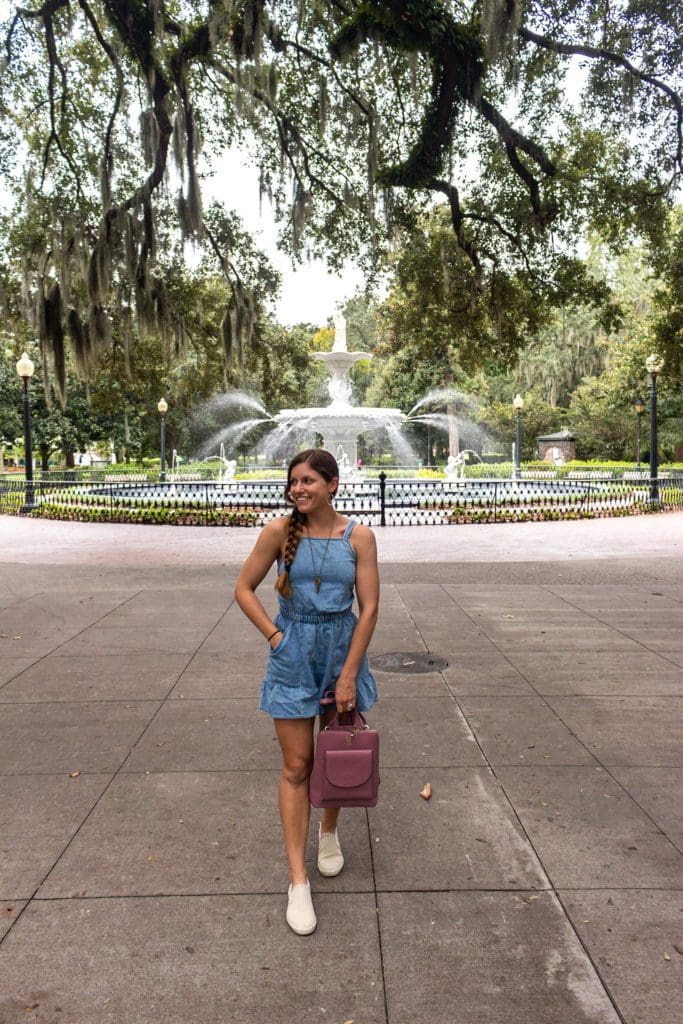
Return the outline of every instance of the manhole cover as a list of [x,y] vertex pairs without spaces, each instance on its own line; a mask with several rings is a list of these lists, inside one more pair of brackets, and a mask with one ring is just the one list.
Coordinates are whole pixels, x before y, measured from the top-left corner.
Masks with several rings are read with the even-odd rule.
[[447,667],[448,663],[446,659],[422,652],[415,653],[411,652],[394,652],[377,656],[371,659],[371,666],[380,671],[410,674],[437,672]]

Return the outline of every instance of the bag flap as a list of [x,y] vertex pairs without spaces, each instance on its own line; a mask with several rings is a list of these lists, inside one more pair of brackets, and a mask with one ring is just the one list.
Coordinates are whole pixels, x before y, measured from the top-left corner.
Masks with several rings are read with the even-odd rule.
[[328,782],[336,788],[356,788],[364,785],[371,778],[373,771],[374,759],[372,750],[347,750],[328,750],[325,754],[325,775]]

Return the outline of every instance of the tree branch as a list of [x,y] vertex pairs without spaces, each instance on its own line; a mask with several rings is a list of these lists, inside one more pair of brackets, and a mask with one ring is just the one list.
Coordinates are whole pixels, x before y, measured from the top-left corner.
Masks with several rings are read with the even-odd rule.
[[608,49],[581,44],[572,44],[562,43],[522,27],[518,30],[520,38],[559,55],[582,56],[596,60],[603,60],[625,69],[635,78],[656,88],[669,98],[676,112],[677,128],[677,147],[675,160],[679,173],[683,174],[683,102],[680,96],[668,85],[660,79],[638,68],[627,58]]
[[104,158],[107,178],[111,169],[112,159],[112,137],[114,125],[122,101],[124,89],[124,78],[121,66],[112,48],[103,36],[95,16],[86,0],[78,0],[81,7],[94,32],[98,42],[109,59],[114,69],[117,82],[117,89],[113,109],[108,122],[105,135]]
[[453,228],[459,246],[470,260],[475,272],[475,282],[477,290],[481,293],[484,283],[484,273],[482,264],[476,247],[471,239],[467,237],[464,228],[464,215],[461,207],[457,188],[445,180],[434,178],[429,182],[428,187],[445,195],[449,203]]

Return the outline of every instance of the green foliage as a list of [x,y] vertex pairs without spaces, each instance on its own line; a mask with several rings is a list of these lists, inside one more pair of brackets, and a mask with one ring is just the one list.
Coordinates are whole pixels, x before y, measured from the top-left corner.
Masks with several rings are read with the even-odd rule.
[[17,375],[12,354],[9,350],[5,356],[0,355],[0,447],[11,447],[23,433],[22,408],[23,399],[22,384]]
[[[266,315],[274,275],[243,257],[244,246],[229,212],[202,199],[214,156],[230,144],[248,151],[256,164],[262,192],[271,199],[282,228],[281,244],[293,254],[324,253],[335,267],[354,255],[373,267],[400,231],[412,229],[437,194],[448,203],[448,230],[463,264],[448,256],[455,285],[446,285],[449,309],[437,347],[453,344],[463,366],[475,363],[486,346],[505,361],[547,321],[548,303],[569,302],[586,283],[577,280],[576,246],[590,224],[598,228],[614,252],[641,234],[654,249],[664,248],[667,211],[683,174],[683,138],[680,119],[683,58],[682,6],[665,2],[618,4],[597,0],[531,2],[418,0],[222,4],[74,4],[53,0],[41,7],[11,10],[5,23],[0,109],[0,170],[15,201],[0,231],[0,247],[12,266],[10,300],[40,337],[42,360],[64,390],[65,345],[71,344],[79,374],[92,378],[103,352],[118,344],[131,352],[157,333],[167,362],[182,358],[187,331],[186,312],[168,269],[190,241],[225,281],[220,327],[228,373],[233,356],[241,367]],[[585,70],[580,89],[568,89],[568,70],[580,60]],[[664,311],[661,340],[676,339],[677,321]],[[462,307],[471,322],[471,335],[458,328]],[[669,293],[677,291],[674,253]],[[538,314],[527,298],[538,296]]]

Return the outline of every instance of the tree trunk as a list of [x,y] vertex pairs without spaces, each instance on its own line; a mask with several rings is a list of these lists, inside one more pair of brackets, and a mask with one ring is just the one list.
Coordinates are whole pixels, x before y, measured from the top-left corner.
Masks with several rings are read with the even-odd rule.
[[74,454],[72,451],[63,451],[65,462],[65,467],[69,469],[74,468],[75,465]]
[[123,462],[127,461],[128,455],[128,451],[130,444],[130,432],[127,409],[124,409],[124,439],[125,441],[123,449]]
[[42,443],[39,447],[41,462],[41,468],[43,472],[47,472],[49,469],[49,454],[50,454],[48,445]]

